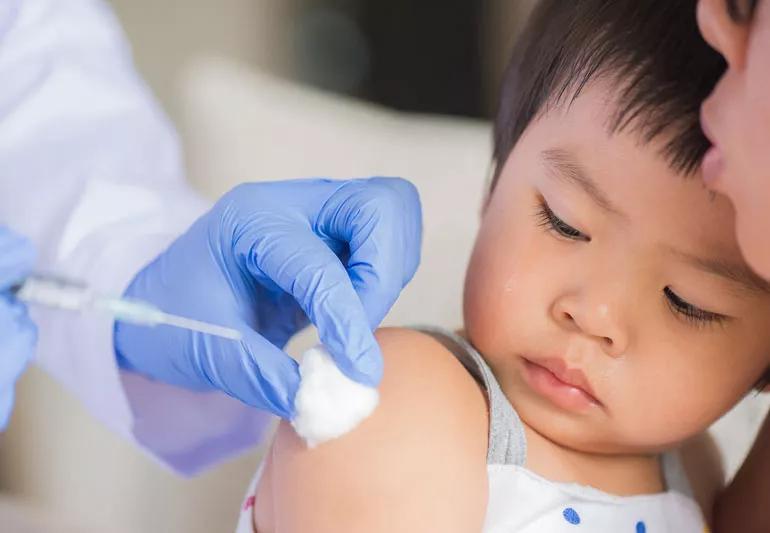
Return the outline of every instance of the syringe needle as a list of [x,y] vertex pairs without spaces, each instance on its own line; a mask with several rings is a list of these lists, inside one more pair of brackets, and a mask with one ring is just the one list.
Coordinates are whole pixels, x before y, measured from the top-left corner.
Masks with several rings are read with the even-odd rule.
[[116,320],[122,320],[136,324],[155,325],[167,325],[217,336],[233,340],[241,340],[241,334],[235,329],[173,314],[165,312],[149,303],[137,300],[125,298],[97,298],[93,304],[112,313]]
[[241,340],[241,333],[234,329],[180,316],[167,313],[163,313],[158,318],[158,324],[163,324],[177,327],[226,338],[233,340]]

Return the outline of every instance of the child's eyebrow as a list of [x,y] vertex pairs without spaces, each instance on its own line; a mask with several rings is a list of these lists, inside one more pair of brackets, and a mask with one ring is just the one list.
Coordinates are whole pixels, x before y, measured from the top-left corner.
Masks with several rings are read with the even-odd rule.
[[566,150],[558,148],[552,148],[541,151],[541,157],[546,169],[551,176],[581,189],[601,208],[607,212],[625,219],[625,214],[611,202],[606,195],[590,177],[576,158]]
[[717,258],[703,258],[674,248],[666,245],[667,250],[699,270],[719,276],[739,285],[750,292],[754,293],[758,292],[766,294],[770,294],[770,284],[765,280],[755,273],[744,263],[737,263]]
[[[615,206],[606,195],[590,177],[577,159],[567,150],[560,148],[550,148],[541,152],[541,158],[549,174],[553,177],[581,189],[602,209],[621,218],[627,218],[624,212]],[[754,272],[744,263],[736,263],[716,258],[704,258],[666,246],[668,251],[698,269],[724,278],[746,289],[750,292],[770,294],[770,284]]]

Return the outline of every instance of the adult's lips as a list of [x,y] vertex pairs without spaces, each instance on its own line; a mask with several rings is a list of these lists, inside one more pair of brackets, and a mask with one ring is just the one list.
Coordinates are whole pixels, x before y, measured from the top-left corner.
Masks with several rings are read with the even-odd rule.
[[705,135],[711,144],[711,146],[705,154],[701,165],[703,181],[710,188],[715,186],[724,169],[724,161],[722,153],[716,141],[708,120],[705,105],[701,107],[700,116],[701,127]]
[[724,168],[724,162],[722,154],[718,147],[712,145],[705,154],[702,163],[702,178],[705,184],[710,188],[715,188],[722,173]]

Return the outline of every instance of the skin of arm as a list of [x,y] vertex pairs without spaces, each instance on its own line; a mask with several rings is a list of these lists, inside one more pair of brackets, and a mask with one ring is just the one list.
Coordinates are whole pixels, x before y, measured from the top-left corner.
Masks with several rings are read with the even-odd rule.
[[714,508],[714,533],[725,533],[739,531],[743,533],[765,533],[770,530],[770,513],[768,505],[768,497],[770,493],[770,414],[766,419],[751,451],[733,481],[719,496]]
[[380,404],[371,417],[347,435],[309,450],[287,422],[281,423],[268,456],[264,473],[257,490],[254,515],[255,529],[261,533],[276,533],[415,532],[465,533],[482,530],[487,497],[486,461],[488,421],[486,399],[481,389],[457,360],[438,342],[425,334],[405,329],[384,329],[376,334],[384,355],[385,371],[380,390]]

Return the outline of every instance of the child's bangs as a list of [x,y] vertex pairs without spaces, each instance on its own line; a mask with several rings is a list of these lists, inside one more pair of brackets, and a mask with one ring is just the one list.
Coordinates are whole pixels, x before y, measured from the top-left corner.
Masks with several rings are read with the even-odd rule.
[[[516,44],[504,78],[500,103],[495,125],[495,160],[497,164],[496,178],[504,161],[525,128],[536,116],[554,105],[570,104],[591,82],[609,80],[616,108],[608,125],[611,132],[630,131],[637,133],[644,144],[665,135],[661,154],[675,171],[688,175],[697,168],[709,144],[699,125],[699,106],[713,88],[725,67],[724,60],[702,40],[695,21],[696,0],[674,0],[670,3],[652,3],[629,0],[610,2],[594,0],[577,0],[570,2],[543,0],[533,14],[528,28]],[[681,3],[690,4],[684,9]]]

